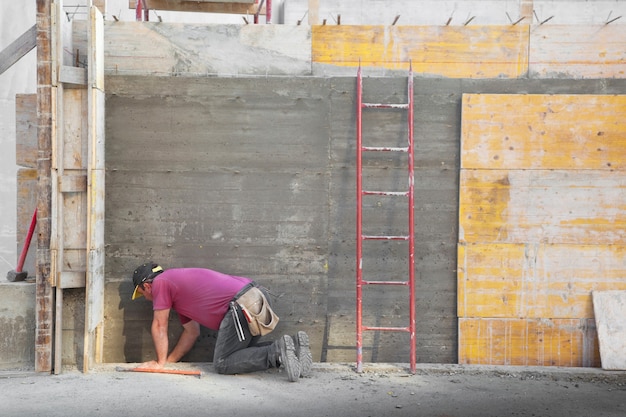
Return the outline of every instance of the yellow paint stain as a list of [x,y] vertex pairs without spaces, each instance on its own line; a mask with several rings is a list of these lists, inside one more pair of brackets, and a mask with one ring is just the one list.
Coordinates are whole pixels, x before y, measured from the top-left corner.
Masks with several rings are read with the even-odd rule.
[[626,122],[626,96],[606,95],[478,95],[465,95],[463,101],[462,144],[463,168],[511,169],[579,169],[626,170]]
[[458,317],[491,318],[497,317],[546,318],[594,318],[591,291],[614,289],[626,291],[626,246],[616,245],[601,246],[597,245],[544,245],[522,244],[464,244],[459,252],[458,297]]
[[366,67],[386,68],[392,70],[407,69],[411,63],[416,74],[429,74],[457,78],[515,78],[526,74],[528,65],[528,48],[529,28],[522,26],[487,26],[465,27],[441,26],[312,26],[312,62],[355,67],[360,64]]

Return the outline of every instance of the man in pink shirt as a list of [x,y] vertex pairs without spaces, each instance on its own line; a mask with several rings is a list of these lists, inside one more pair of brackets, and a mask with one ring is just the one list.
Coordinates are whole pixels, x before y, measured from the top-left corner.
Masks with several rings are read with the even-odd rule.
[[[218,332],[214,354],[214,367],[219,374],[238,374],[252,372],[281,366],[285,368],[289,381],[296,382],[300,376],[309,376],[312,363],[308,334],[300,330],[295,337],[285,335],[271,343],[259,343],[260,335],[252,336],[248,322],[249,317],[236,301],[253,288],[259,288],[265,296],[265,300],[269,305],[269,297],[265,288],[259,286],[249,278],[234,276],[203,268],[178,268],[165,270],[156,263],[148,262],[135,269],[133,273],[133,283],[135,287],[132,300],[142,296],[153,303],[153,319],[151,330],[157,358],[151,361],[143,363],[140,367],[158,369],[163,368],[166,363],[178,362],[193,346],[200,334],[200,325]],[[172,309],[177,312],[184,330],[174,348],[170,352],[168,334],[169,314]]]

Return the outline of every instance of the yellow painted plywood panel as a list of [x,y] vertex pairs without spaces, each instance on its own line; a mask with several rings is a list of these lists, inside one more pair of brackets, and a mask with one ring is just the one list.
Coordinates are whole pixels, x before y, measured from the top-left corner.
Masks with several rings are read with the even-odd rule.
[[379,67],[391,69],[407,69],[411,61],[415,73],[457,78],[515,78],[527,74],[527,64],[528,26],[469,26],[465,27],[451,26],[312,26],[312,62],[357,67],[360,63],[365,67]]
[[533,366],[600,367],[600,360],[596,329],[593,319],[470,319],[459,319],[459,364],[518,365]]
[[534,26],[530,32],[529,63],[529,73],[532,78],[626,78],[626,32],[623,25],[617,24],[595,26],[577,25],[552,25]]
[[480,169],[567,169],[626,170],[626,95],[517,95],[469,94],[462,97],[462,167]]
[[619,172],[582,170],[571,171],[559,170],[474,170],[462,169],[460,176],[459,241],[475,243],[542,243],[626,245],[626,177]]
[[610,245],[561,245],[527,244],[460,244],[458,250],[458,316],[463,317],[504,318],[508,317],[523,318],[593,318],[592,291],[626,289],[626,246]]

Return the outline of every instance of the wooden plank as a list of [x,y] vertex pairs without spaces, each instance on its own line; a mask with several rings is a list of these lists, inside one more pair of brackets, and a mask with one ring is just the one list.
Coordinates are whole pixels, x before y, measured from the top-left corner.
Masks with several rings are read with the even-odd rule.
[[[154,10],[166,10],[171,11],[194,12],[237,14],[251,15],[255,14],[258,8],[257,4],[257,0],[236,0],[231,1],[227,0],[217,1],[182,1],[160,0],[146,0],[146,8]],[[129,0],[129,9],[135,9],[137,4],[136,0]],[[265,5],[259,14],[265,15]]]
[[57,164],[63,164],[63,170],[73,171],[65,174],[84,175],[87,164],[87,148],[85,139],[87,132],[87,109],[86,111],[87,97],[85,88],[63,88],[62,99],[63,114],[59,118],[62,122],[62,137],[58,140],[62,140],[62,153],[59,157]]
[[565,169],[626,170],[626,99],[626,95],[518,95],[471,94],[463,96],[461,143],[462,149],[462,168],[491,169]]
[[580,170],[464,170],[460,172],[459,242],[524,243],[605,244],[626,245],[626,236],[623,232],[626,227],[626,177],[615,172]]
[[0,74],[4,73],[9,68],[13,65],[29,52],[36,47],[37,28],[36,24],[19,36],[19,37],[0,52]]
[[626,50],[623,46],[626,42],[626,32],[622,24],[616,24],[592,26],[584,25],[549,25],[533,26],[530,34],[529,61],[529,74],[531,78],[626,78]]
[[459,323],[459,364],[481,364],[504,365],[586,367],[599,367],[600,358],[594,319],[490,319],[460,318]]
[[61,289],[72,288],[85,288],[85,271],[63,271],[58,273],[57,282],[57,288]]
[[527,71],[527,60],[528,26],[522,26],[408,26],[349,26],[324,25],[312,27],[312,62],[343,66],[356,67],[360,64],[366,67],[381,67],[389,69],[407,69],[411,63],[416,74],[425,74],[457,78],[515,78],[525,75]]
[[624,317],[626,317],[626,291],[593,291],[593,300],[596,324],[598,334],[602,368],[609,370],[626,370],[626,327],[624,324]]
[[88,66],[89,70],[88,89],[88,156],[87,231],[85,242],[87,250],[86,296],[83,368],[86,373],[94,363],[102,363],[103,351],[103,343],[102,330],[104,318],[104,214],[105,196],[105,118],[104,65],[104,27],[102,15],[97,8],[92,6],[90,10],[90,16]]
[[15,99],[16,103],[16,161],[17,165],[30,168],[36,168],[37,162],[37,94],[17,94]]
[[50,238],[51,228],[51,162],[53,121],[54,117],[53,106],[54,96],[52,84],[52,66],[53,58],[50,52],[51,35],[50,10],[50,0],[38,2],[37,25],[37,116],[38,152],[37,166],[38,176],[38,222],[36,292],[35,366],[36,372],[50,372],[52,368],[52,356],[54,320],[54,292],[52,291]]
[[85,85],[87,81],[87,72],[86,68],[67,66],[64,65],[60,67],[59,81],[64,83],[80,85]]
[[594,318],[591,291],[614,289],[626,289],[626,266],[623,261],[626,257],[626,246],[610,245],[560,245],[538,244],[460,244],[458,252],[458,317],[504,318],[508,317],[529,318]]

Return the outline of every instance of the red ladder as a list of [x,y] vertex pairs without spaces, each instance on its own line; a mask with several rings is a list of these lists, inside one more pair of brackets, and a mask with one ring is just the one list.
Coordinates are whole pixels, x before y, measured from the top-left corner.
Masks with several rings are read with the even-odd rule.
[[[412,67],[409,68],[407,103],[399,104],[384,104],[366,103],[362,102],[363,84],[361,67],[359,66],[357,74],[357,170],[356,174],[357,190],[357,219],[356,270],[357,324],[356,330],[357,342],[357,372],[362,372],[363,350],[363,331],[393,331],[410,333],[410,372],[415,374],[416,368],[415,282],[414,265],[414,192],[413,117],[413,76]],[[364,285],[382,285],[405,286],[409,288],[409,325],[405,327],[388,327],[364,326],[362,322],[363,302],[363,289]],[[363,279],[363,242],[367,240],[399,240],[408,241],[408,281],[379,281]],[[372,195],[408,197],[408,234],[400,236],[363,235],[363,196]],[[407,153],[408,159],[408,191],[375,191],[363,190],[362,177],[363,152],[400,152]],[[362,146],[362,115],[363,109],[395,109],[407,111],[408,129],[407,147]]]

